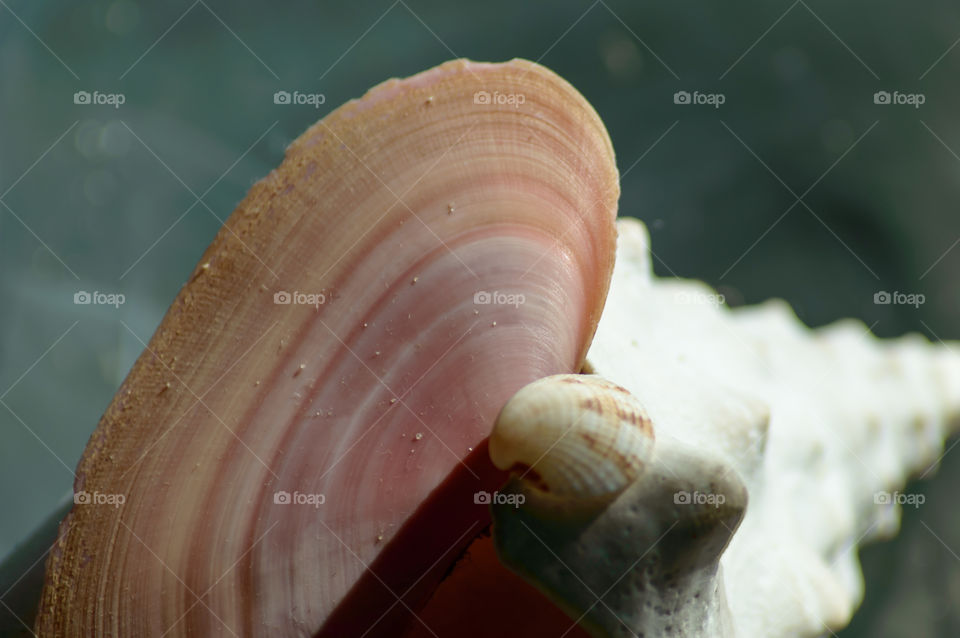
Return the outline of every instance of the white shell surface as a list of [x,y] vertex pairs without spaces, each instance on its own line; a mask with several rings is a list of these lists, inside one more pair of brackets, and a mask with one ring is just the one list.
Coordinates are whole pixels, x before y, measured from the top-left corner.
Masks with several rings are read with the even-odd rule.
[[659,441],[676,439],[726,462],[743,479],[750,495],[745,517],[720,561],[720,578],[734,623],[731,635],[740,638],[818,636],[846,625],[864,593],[857,553],[858,545],[897,532],[900,506],[889,503],[889,494],[901,488],[909,475],[924,473],[935,464],[960,414],[960,349],[914,336],[888,341],[877,340],[863,323],[848,320],[817,330],[807,329],[782,300],[731,311],[716,292],[700,282],[653,277],[646,229],[637,220],[620,219],[617,261],[607,303],[587,360],[594,371],[630,390],[642,402],[655,424]]

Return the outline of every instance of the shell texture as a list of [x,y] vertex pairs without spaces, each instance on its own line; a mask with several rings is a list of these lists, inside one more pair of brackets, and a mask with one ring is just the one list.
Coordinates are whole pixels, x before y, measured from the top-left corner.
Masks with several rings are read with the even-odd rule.
[[[482,446],[498,410],[519,388],[540,377],[579,370],[600,316],[613,263],[618,182],[612,147],[602,123],[583,97],[554,73],[527,61],[489,64],[457,60],[404,80],[389,80],[329,114],[291,144],[281,165],[253,187],[212,243],[110,405],[88,445],[77,471],[76,493],[125,496],[122,507],[77,504],[64,521],[50,556],[37,626],[39,636],[152,635],[178,636],[395,635],[490,514],[470,497],[476,490],[493,490],[501,479]],[[481,99],[484,94],[524,95],[508,104]]]
[[[847,625],[864,592],[856,550],[862,544],[896,533],[901,506],[922,495],[901,492],[908,477],[930,473],[942,454],[945,438],[956,432],[960,418],[960,352],[954,344],[934,344],[916,335],[881,342],[862,323],[848,320],[815,330],[806,328],[783,301],[731,310],[717,292],[699,282],[655,277],[652,273],[646,229],[636,220],[619,219],[618,257],[608,302],[588,357],[588,367],[636,395],[656,425],[656,444],[646,472],[603,511],[586,521],[570,519],[565,528],[533,511],[500,506],[494,512],[496,542],[502,558],[596,636],[654,635],[789,638],[821,636]],[[602,607],[582,584],[597,592],[610,591]],[[522,481],[509,488],[523,494]],[[550,545],[547,553],[536,537]]]
[[[77,467],[76,502],[50,551],[36,631],[40,636],[290,636],[399,636],[462,550],[491,519],[497,556],[594,636],[814,637],[846,625],[864,593],[856,547],[897,532],[900,505],[889,497],[911,476],[931,471],[960,418],[960,355],[916,336],[881,343],[856,321],[810,331],[782,301],[733,311],[704,283],[654,277],[645,228],[636,220],[620,219],[616,269],[613,261],[618,180],[610,139],[592,107],[562,79],[532,62],[485,64],[457,60],[404,80],[390,80],[328,115],[292,143],[281,166],[252,188],[211,245],[108,408]],[[485,503],[470,496],[503,484],[505,469],[515,472],[502,491],[518,498]],[[576,508],[538,509],[543,502],[590,504],[588,517]]]
[[625,389],[595,375],[563,374],[538,380],[524,387],[507,402],[497,419],[489,443],[491,459],[498,468],[505,470],[516,469],[521,477],[534,483],[541,490],[557,497],[575,499],[604,499],[614,497],[640,476],[654,445],[653,427],[641,404]]

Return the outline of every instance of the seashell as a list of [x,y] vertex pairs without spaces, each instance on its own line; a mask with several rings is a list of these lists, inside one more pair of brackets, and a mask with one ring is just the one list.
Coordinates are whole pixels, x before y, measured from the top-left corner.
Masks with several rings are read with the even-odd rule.
[[[588,516],[575,516],[577,508],[566,507],[542,508],[537,500],[518,508],[502,503],[493,504],[493,536],[497,555],[505,566],[531,583],[591,636],[598,638],[637,636],[731,636],[732,621],[716,566],[745,513],[748,493],[738,474],[729,465],[701,449],[662,436],[640,479],[630,484],[616,499],[588,512]],[[710,505],[693,503],[676,497],[700,493],[715,496]],[[517,494],[530,494],[511,480],[505,490],[518,489]],[[595,592],[603,592],[604,605],[598,605]]]
[[[590,523],[588,534],[569,533],[556,543],[554,520],[538,526],[534,512],[504,507],[494,512],[498,546],[511,545],[514,560],[540,589],[552,588],[563,609],[578,609],[575,573],[591,591],[605,592],[604,568],[613,586],[604,600],[617,602],[607,610],[596,604],[579,622],[607,627],[609,635],[675,635],[766,638],[813,637],[836,632],[846,625],[865,594],[856,549],[896,531],[900,513],[891,493],[902,490],[901,503],[918,506],[923,496],[920,484],[903,489],[908,478],[929,473],[944,453],[944,440],[960,429],[960,349],[956,342],[932,343],[918,334],[894,340],[878,340],[864,323],[848,320],[810,330],[782,300],[730,310],[719,293],[701,283],[653,275],[647,231],[636,219],[619,219],[617,261],[606,307],[588,356],[594,370],[630,390],[641,401],[657,424],[656,458],[642,478]],[[655,538],[676,524],[658,546],[671,548],[662,555],[642,537],[621,534],[628,525]],[[540,564],[523,543],[539,544],[531,530],[551,546]],[[742,509],[742,523],[717,525],[715,515],[734,514]],[[635,587],[656,581],[660,569],[669,574],[670,586]],[[511,539],[503,523],[512,517],[518,528]],[[628,552],[651,550],[636,564]],[[672,452],[683,454],[687,461],[665,459]],[[711,546],[705,528],[718,533]],[[631,520],[632,506],[643,516]],[[662,471],[663,483],[653,480]]]
[[[864,596],[856,550],[860,545],[896,532],[899,505],[921,506],[923,493],[900,493],[908,476],[930,472],[944,452],[944,439],[960,429],[960,351],[955,343],[932,343],[916,335],[894,340],[877,340],[862,322],[845,321],[809,330],[783,301],[730,310],[717,292],[698,282],[656,277],[651,271],[646,230],[637,220],[620,219],[617,261],[607,304],[589,353],[589,369],[629,389],[657,423],[657,445],[642,474],[614,500],[577,518],[570,507],[513,506],[520,497],[536,494],[526,479],[507,482],[504,497],[493,503],[493,540],[498,558],[510,571],[535,586],[591,636],[811,637],[841,630]],[[505,447],[491,440],[490,451],[499,466],[511,466],[512,458],[497,453],[531,444],[515,432]],[[548,411],[565,401],[538,391],[539,410]],[[450,606],[457,598],[441,588],[436,596]],[[517,429],[537,419],[507,417]],[[471,594],[484,598],[497,595],[493,587]],[[526,437],[538,439],[538,429],[526,428]],[[458,580],[467,582],[471,574],[464,567]]]
[[[404,80],[389,80],[329,114],[292,143],[281,166],[253,187],[211,244],[105,413],[77,467],[76,493],[124,495],[118,506],[78,503],[64,520],[49,559],[36,630],[40,636],[144,635],[397,635],[466,545],[490,521],[486,508],[477,508],[469,494],[497,488],[502,479],[482,446],[498,410],[514,392],[537,378],[580,369],[603,307],[613,264],[618,179],[611,144],[602,123],[584,98],[560,77],[531,62],[485,64],[457,60]],[[524,95],[510,103],[480,99],[484,95]]]
[[513,470],[540,490],[565,499],[609,499],[620,493],[642,473],[653,452],[654,434],[651,422],[640,402],[625,389],[596,375],[560,374],[537,380],[521,389],[506,403],[498,417],[489,441],[489,450],[492,461],[500,469]]
[[[609,282],[617,181],[609,141],[595,113],[572,87],[528,61],[494,65],[456,61],[406,80],[392,80],[331,114],[294,143],[281,167],[253,189],[212,244],[106,412],[78,467],[74,505],[51,548],[37,626],[37,635],[295,635],[338,636],[433,635],[434,619],[461,612],[450,635],[536,635],[554,627],[564,635],[817,636],[845,625],[863,594],[855,548],[897,529],[898,509],[888,493],[937,464],[945,438],[960,429],[960,358],[954,346],[914,338],[882,343],[856,322],[808,331],[784,303],[729,311],[718,294],[700,284],[653,277],[645,230],[638,222],[620,221],[622,243],[604,321],[596,325]],[[588,368],[627,387],[657,421],[659,443],[620,426],[595,409],[584,427],[567,387],[550,396],[551,375]],[[464,495],[501,484],[497,466],[522,472],[506,484],[507,498],[527,494],[604,506],[581,518],[496,499],[492,542],[474,534],[489,521]],[[626,402],[622,387],[580,376],[595,388],[594,401]],[[499,406],[517,393],[523,419],[504,409],[488,451],[483,440]],[[432,596],[419,634],[403,634],[409,613]],[[473,551],[437,586],[470,541]],[[480,98],[491,93],[525,97],[508,102]],[[554,615],[560,608],[575,619],[576,629]],[[524,615],[531,630],[502,620]]]

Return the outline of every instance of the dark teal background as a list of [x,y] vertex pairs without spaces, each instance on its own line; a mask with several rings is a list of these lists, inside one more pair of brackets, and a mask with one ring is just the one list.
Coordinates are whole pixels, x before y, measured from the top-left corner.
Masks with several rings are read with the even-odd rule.
[[[918,330],[931,339],[960,339],[960,247],[960,96],[958,92],[960,6],[941,0],[922,3],[882,2],[518,2],[455,3],[418,1],[333,3],[197,1],[161,3],[1,1],[0,6],[0,527],[0,556],[6,553],[71,491],[73,469],[91,432],[127,371],[215,232],[253,182],[279,163],[286,145],[316,119],[386,78],[409,75],[458,56],[491,61],[523,56],[552,68],[578,88],[597,109],[611,133],[623,177],[620,213],[642,218],[651,229],[657,274],[699,278],[719,287],[733,305],[783,296],[813,326],[852,315],[885,337]],[[938,478],[911,486],[928,497],[924,507],[907,512],[899,540],[866,550],[867,602],[844,636],[960,636],[960,527],[955,508],[960,455],[948,454]],[[123,293],[127,302],[119,308],[73,305],[77,290]],[[275,90],[323,93],[326,101],[319,109],[272,103]],[[73,93],[82,90],[124,94],[121,108],[73,104]],[[876,105],[872,95],[881,90],[924,94],[923,107]],[[725,94],[721,108],[673,104],[676,90]],[[924,294],[922,307],[874,305],[879,290]]]

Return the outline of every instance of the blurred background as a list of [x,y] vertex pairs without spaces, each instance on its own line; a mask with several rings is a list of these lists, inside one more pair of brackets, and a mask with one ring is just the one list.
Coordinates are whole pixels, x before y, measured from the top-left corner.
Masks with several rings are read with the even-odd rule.
[[[923,3],[797,1],[656,4],[605,0],[457,3],[428,1],[235,3],[224,0],[43,2],[0,0],[0,517],[0,558],[9,552],[72,492],[73,470],[102,412],[218,228],[253,183],[280,163],[286,145],[321,116],[387,78],[413,74],[456,56],[495,61],[518,57],[539,61],[570,81],[594,106],[610,130],[622,178],[621,214],[638,217],[649,225],[658,275],[703,278],[736,306],[782,296],[810,326],[854,316],[885,338],[916,331],[933,340],[960,339],[960,125],[957,80],[960,64],[960,5],[941,0]],[[939,472],[909,489],[927,495],[924,507],[906,511],[898,540],[868,548],[862,553],[867,590],[864,606],[841,636],[960,636],[960,531],[954,488],[960,480],[960,453],[946,454]],[[323,96],[321,104],[274,104],[277,90]],[[874,303],[881,291],[925,296],[922,305]],[[113,305],[74,303],[80,292],[115,295]]]

